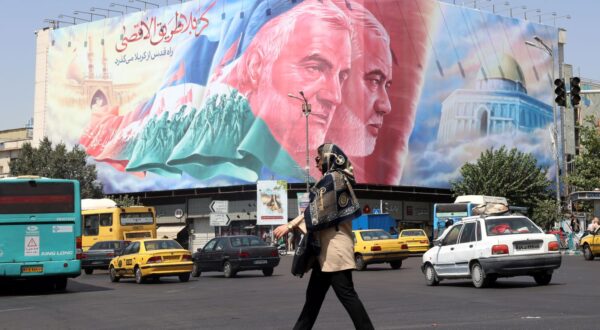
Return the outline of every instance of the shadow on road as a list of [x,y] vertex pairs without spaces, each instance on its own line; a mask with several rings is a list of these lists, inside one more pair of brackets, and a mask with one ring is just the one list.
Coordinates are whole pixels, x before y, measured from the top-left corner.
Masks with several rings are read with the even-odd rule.
[[2,280],[0,283],[0,297],[7,296],[40,295],[63,294],[100,291],[113,290],[109,288],[78,282],[69,278],[66,290],[62,291],[54,289],[53,283],[47,280],[41,279],[30,279],[24,280],[20,279],[18,280]]

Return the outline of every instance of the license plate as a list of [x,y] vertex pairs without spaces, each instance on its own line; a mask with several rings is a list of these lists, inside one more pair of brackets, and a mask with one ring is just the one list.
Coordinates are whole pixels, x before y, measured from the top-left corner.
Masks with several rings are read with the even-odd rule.
[[180,256],[163,256],[163,260],[179,260],[180,258]]
[[529,250],[538,249],[540,248],[540,244],[536,243],[532,243],[530,244],[520,244],[515,246],[516,250]]
[[43,272],[43,266],[22,266],[21,268],[21,272],[24,273],[39,273]]
[[267,264],[267,260],[256,260],[255,259],[254,264]]

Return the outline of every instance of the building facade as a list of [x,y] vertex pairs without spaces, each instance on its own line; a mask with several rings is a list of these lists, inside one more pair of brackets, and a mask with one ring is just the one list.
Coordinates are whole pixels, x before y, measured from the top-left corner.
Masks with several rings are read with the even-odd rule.
[[24,143],[32,143],[32,135],[33,133],[31,128],[18,128],[16,129],[12,129],[0,131],[0,178],[9,176],[10,172],[10,160],[17,159]]

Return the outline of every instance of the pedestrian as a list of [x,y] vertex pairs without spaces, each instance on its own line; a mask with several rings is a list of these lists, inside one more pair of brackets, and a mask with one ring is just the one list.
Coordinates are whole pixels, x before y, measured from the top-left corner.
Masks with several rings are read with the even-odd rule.
[[[317,167],[324,176],[311,188],[309,205],[304,213],[287,224],[277,227],[274,232],[276,237],[281,237],[294,229],[298,229],[306,234],[307,223],[314,225],[315,221],[325,218],[339,220],[336,225],[308,234],[313,236],[319,241],[320,251],[313,266],[306,292],[306,300],[301,313],[293,329],[312,329],[328,290],[331,286],[351,318],[356,329],[374,329],[368,314],[354,288],[352,277],[352,272],[356,267],[354,257],[354,244],[352,236],[352,219],[360,214],[360,206],[353,195],[351,187],[354,183],[353,168],[345,154],[334,144],[326,143],[319,147],[316,159]],[[344,181],[349,183],[347,190],[337,190]],[[325,186],[325,182],[333,183]]]
[[573,233],[577,233],[580,231],[580,227],[579,222],[576,217],[572,215],[571,217],[571,221],[570,223],[571,229]]
[[598,217],[594,217],[589,225],[587,229],[590,234],[594,234],[599,227],[600,229],[600,220]]

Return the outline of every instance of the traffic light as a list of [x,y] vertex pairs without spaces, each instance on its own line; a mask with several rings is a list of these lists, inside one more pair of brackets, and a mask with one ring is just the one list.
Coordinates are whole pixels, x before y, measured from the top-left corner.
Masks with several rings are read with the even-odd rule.
[[566,105],[566,90],[565,83],[563,79],[556,79],[554,82],[555,86],[557,86],[555,90],[555,92],[556,96],[555,101],[557,105],[565,107]]
[[578,77],[574,77],[570,78],[570,95],[571,105],[574,107],[580,104],[581,99],[580,94],[581,90],[580,85],[580,78]]

